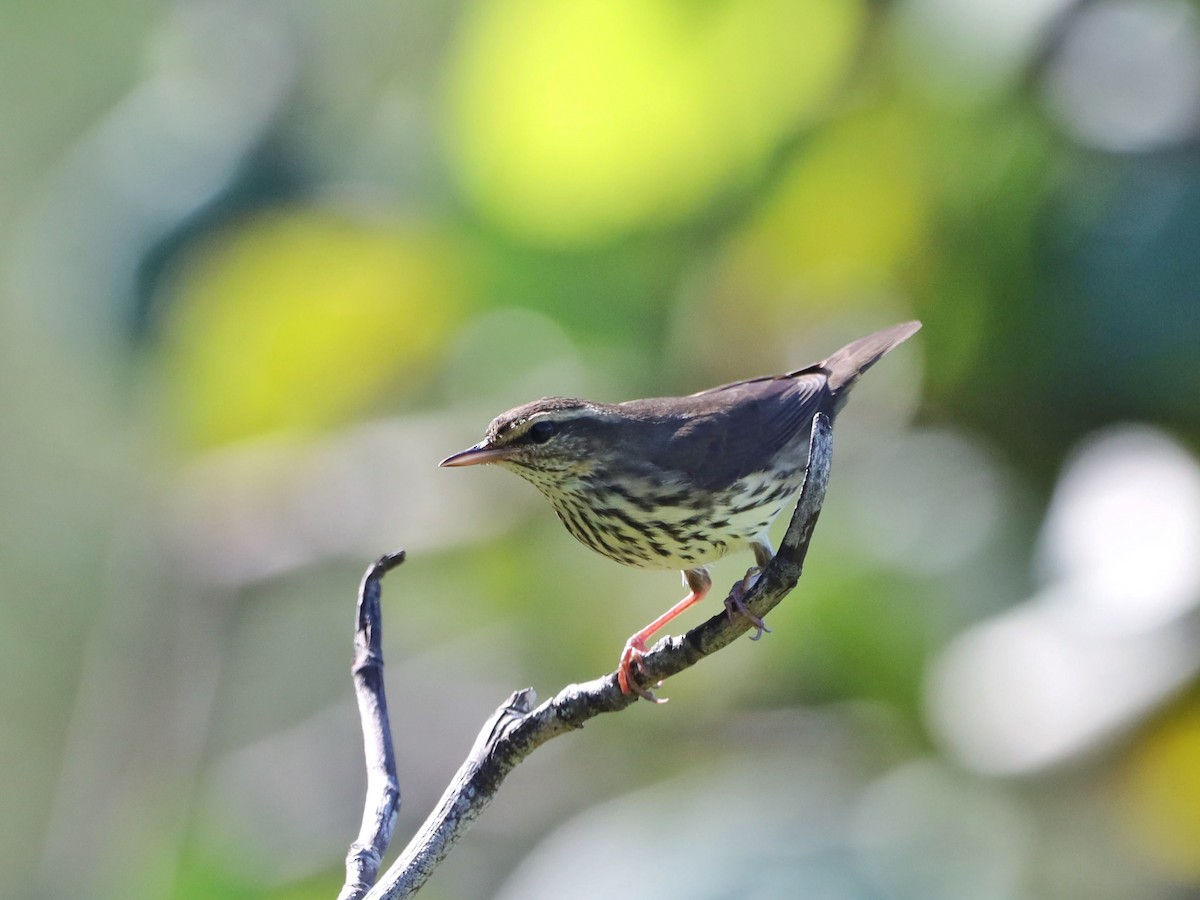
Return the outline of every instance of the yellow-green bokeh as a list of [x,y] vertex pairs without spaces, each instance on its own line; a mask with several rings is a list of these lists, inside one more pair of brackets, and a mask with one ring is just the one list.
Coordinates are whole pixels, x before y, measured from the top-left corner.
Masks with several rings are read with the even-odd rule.
[[449,71],[448,130],[452,164],[465,191],[489,218],[528,239],[555,244],[577,244],[607,239],[626,231],[674,223],[731,187],[756,175],[775,148],[816,111],[842,77],[859,39],[865,11],[855,0],[720,0],[701,4],[684,0],[580,0],[568,4],[539,0],[483,0],[468,13]]
[[1191,705],[1178,710],[1148,731],[1129,759],[1125,771],[1122,812],[1129,836],[1147,861],[1173,878],[1189,882],[1200,878],[1200,769],[1196,766],[1200,755],[1200,715]]
[[827,127],[789,166],[776,190],[733,244],[732,262],[742,281],[769,303],[789,294],[794,286],[802,285],[807,299],[816,303],[877,291],[895,282],[898,271],[920,252],[928,213],[925,187],[919,161],[919,138],[903,115],[883,108],[861,114]]
[[443,239],[391,223],[360,222],[332,213],[309,209],[261,215],[223,234],[184,269],[174,294],[164,342],[167,399],[185,445],[208,446],[274,431],[319,429],[358,411],[382,389],[421,376],[463,314],[461,283]]

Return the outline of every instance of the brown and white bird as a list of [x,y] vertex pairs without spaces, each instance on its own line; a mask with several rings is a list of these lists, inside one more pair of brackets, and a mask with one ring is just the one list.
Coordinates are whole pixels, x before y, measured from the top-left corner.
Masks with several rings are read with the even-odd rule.
[[[765,376],[718,386],[689,396],[642,399],[613,404],[566,398],[547,398],[523,405],[495,417],[481,442],[440,462],[448,467],[496,463],[528,480],[548,499],[569,532],[588,547],[620,563],[641,568],[681,568],[689,595],[629,638],[619,659],[618,678],[621,690],[655,699],[633,676],[650,636],[707,594],[712,584],[706,565],[735,550],[750,546],[757,564],[725,602],[731,613],[749,614],[741,602],[742,593],[774,555],[768,533],[773,520],[795,499],[804,478],[811,421],[818,411],[834,418],[860,374],[921,328],[915,320],[888,328],[848,344],[820,363],[778,376]],[[762,634],[763,622],[750,616]]]

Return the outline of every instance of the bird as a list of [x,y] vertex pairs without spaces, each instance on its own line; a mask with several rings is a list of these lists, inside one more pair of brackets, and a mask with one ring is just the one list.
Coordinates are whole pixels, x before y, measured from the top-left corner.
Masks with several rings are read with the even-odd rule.
[[787,373],[732,382],[681,397],[661,397],[610,403],[563,397],[544,398],[507,410],[492,421],[481,441],[440,461],[442,468],[495,463],[529,481],[545,496],[570,534],[587,547],[619,563],[640,568],[681,570],[688,595],[627,639],[617,669],[619,690],[661,703],[641,682],[640,662],[650,637],[681,613],[704,598],[712,586],[708,565],[732,551],[750,548],[756,561],[726,599],[728,615],[745,615],[757,629],[755,640],[768,628],[743,605],[742,598],[774,555],[768,532],[773,521],[799,492],[806,469],[810,426],[817,412],[834,419],[860,375],[922,327],[912,320],[853,341],[820,362]]

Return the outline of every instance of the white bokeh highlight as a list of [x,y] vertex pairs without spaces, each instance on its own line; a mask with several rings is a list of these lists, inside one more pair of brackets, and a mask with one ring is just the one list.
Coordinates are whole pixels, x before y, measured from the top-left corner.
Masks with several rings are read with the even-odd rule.
[[1195,609],[1200,596],[1200,566],[1195,558],[1200,541],[1200,468],[1190,455],[1163,433],[1140,427],[1123,427],[1096,436],[1069,460],[1052,501],[1040,539],[1039,554],[1046,584],[1032,599],[970,629],[951,642],[931,667],[926,698],[931,728],[954,757],[976,771],[998,774],[1027,772],[1054,765],[1091,748],[1131,724],[1184,686],[1200,668]]
[[1200,22],[1192,6],[1181,0],[1166,2],[1143,0],[1109,0],[1083,8],[1074,18],[1048,68],[1044,88],[1049,110],[1078,141],[1107,151],[1142,152],[1174,144],[1194,135],[1200,125]]

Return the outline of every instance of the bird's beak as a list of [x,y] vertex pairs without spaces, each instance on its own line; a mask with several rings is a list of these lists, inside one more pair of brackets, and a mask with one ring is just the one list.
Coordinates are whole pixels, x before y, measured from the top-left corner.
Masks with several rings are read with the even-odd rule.
[[439,464],[440,467],[455,467],[475,465],[499,461],[504,459],[512,454],[509,448],[491,446],[485,440],[473,446],[443,459]]

